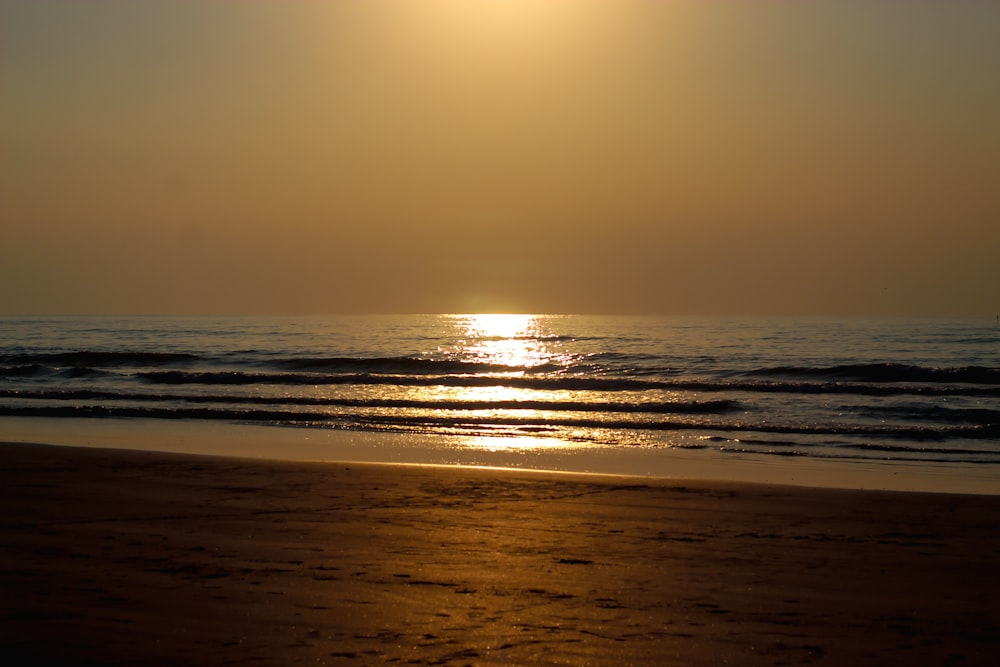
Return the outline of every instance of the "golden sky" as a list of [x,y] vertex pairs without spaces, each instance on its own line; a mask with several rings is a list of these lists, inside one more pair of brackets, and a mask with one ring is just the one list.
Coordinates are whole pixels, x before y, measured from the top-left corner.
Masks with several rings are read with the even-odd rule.
[[229,0],[0,0],[0,313],[154,313],[521,312],[748,314],[996,314],[1000,302],[1000,2],[654,0]]

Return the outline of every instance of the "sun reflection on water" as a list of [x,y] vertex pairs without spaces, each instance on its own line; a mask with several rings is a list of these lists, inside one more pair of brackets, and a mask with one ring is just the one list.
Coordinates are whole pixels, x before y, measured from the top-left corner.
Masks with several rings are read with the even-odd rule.
[[463,447],[491,452],[534,452],[580,448],[580,444],[557,438],[548,438],[519,435],[477,435],[462,437]]
[[520,372],[552,362],[560,355],[551,347],[540,317],[533,315],[511,314],[460,315],[456,320],[460,342],[462,356],[470,361],[508,367],[514,372]]
[[[455,346],[449,353],[465,361],[490,366],[486,374],[495,377],[516,377],[531,373],[557,373],[571,362],[574,356],[561,349],[559,337],[553,334],[543,316],[523,314],[454,315]],[[522,401],[539,400],[541,392],[547,400],[558,400],[566,396],[565,392],[542,392],[515,387],[504,387],[502,383],[487,387],[451,388],[446,390],[454,399],[496,402],[499,407],[476,411],[502,421],[488,425],[480,424],[479,433],[463,438],[465,447],[493,451],[531,450],[565,447],[567,443],[558,438],[535,436],[524,432],[525,423],[544,422],[549,412],[535,409],[510,407]]]

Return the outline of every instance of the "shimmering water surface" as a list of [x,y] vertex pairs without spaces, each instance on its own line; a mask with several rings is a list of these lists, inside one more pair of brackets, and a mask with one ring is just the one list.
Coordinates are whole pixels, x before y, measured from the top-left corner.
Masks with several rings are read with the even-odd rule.
[[92,419],[215,420],[300,428],[403,432],[459,436],[472,447],[478,442],[509,447],[580,446],[706,449],[754,456],[994,465],[1000,462],[1000,328],[994,320],[649,318],[528,315],[430,315],[285,318],[0,318],[0,416]]

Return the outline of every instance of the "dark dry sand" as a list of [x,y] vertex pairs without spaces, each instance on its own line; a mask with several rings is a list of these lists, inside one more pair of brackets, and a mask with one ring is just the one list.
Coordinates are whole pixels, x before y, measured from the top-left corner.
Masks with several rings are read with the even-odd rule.
[[1,445],[0,458],[0,639],[6,664],[39,664],[41,658],[65,660],[65,664],[169,665],[403,664],[648,665],[993,665],[1000,664],[1000,497],[905,494],[461,469],[267,462],[76,448]]

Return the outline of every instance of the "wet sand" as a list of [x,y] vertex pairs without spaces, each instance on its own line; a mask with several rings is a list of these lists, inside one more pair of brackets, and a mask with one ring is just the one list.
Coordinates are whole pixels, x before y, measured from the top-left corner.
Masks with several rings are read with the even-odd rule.
[[90,665],[354,664],[707,665],[996,665],[1000,656],[1000,497],[833,490],[730,483],[416,466],[273,462],[132,451],[0,444],[0,642],[13,664],[36,664],[43,659]]

